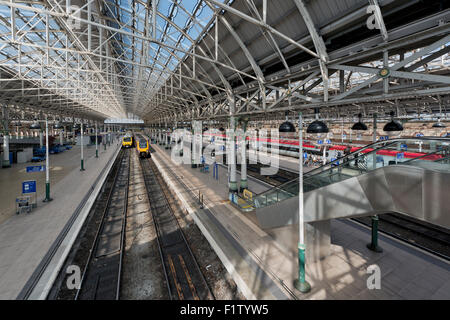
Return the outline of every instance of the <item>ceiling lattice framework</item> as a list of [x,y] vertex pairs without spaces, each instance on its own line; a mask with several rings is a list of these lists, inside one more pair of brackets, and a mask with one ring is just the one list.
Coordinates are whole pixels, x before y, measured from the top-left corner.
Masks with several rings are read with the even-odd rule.
[[[308,117],[318,107],[323,116],[329,119],[347,117],[360,112],[365,116],[387,113],[393,108],[399,116],[413,116],[433,113],[447,115],[450,101],[449,53],[450,49],[450,10],[448,1],[431,0],[425,5],[420,1],[388,0],[285,0],[281,1],[259,0],[219,1],[215,0],[52,0],[20,1],[0,0],[0,104],[19,109],[93,119],[140,117],[148,123],[170,123],[195,119],[225,119],[232,115],[263,119],[301,111]],[[389,72],[385,78],[380,71],[384,68]],[[369,28],[368,23],[377,24],[377,28]]]

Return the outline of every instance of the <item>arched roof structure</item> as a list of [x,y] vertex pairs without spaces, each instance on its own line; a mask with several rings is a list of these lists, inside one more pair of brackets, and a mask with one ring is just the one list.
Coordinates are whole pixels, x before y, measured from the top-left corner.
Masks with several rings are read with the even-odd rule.
[[233,0],[55,0],[21,1],[0,0],[0,103],[17,111],[38,112],[96,120],[110,118],[139,117],[149,124],[200,119],[226,118],[232,115],[249,115],[255,118],[302,110],[307,117],[317,107],[324,117],[336,118],[361,112],[366,116],[374,113],[383,114],[394,108],[398,115],[416,117],[422,114],[447,114],[449,101],[450,3],[443,0],[373,0]]

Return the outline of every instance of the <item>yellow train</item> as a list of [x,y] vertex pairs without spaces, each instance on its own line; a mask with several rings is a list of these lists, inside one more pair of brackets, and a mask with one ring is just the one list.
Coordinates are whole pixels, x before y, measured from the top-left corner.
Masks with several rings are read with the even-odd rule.
[[125,135],[122,140],[122,148],[130,148],[134,146],[134,141],[133,137],[129,135]]
[[150,158],[151,156],[149,149],[149,143],[147,139],[143,138],[142,138],[138,141],[137,146],[137,150],[139,154],[139,157],[144,158]]

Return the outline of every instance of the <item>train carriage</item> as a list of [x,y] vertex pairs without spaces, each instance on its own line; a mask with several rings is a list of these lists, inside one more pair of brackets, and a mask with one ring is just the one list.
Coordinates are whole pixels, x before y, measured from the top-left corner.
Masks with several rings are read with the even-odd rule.
[[137,143],[136,145],[138,153],[139,153],[139,157],[144,158],[150,158],[151,156],[149,149],[149,143],[147,139],[141,138]]

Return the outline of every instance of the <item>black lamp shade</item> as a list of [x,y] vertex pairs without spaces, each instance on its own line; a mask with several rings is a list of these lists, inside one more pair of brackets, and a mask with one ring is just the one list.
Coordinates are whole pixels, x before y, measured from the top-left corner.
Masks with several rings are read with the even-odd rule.
[[368,130],[367,124],[366,126],[363,122],[360,121],[356,123],[352,126],[352,128],[350,129],[354,130],[363,131]]
[[444,123],[440,122],[437,122],[433,124],[432,127],[435,128],[444,128],[446,127]]
[[399,131],[403,131],[403,127],[402,124],[396,121],[393,120],[389,122],[384,126],[383,130],[387,132]]
[[222,127],[220,127],[219,130],[220,131],[222,132],[226,130]]
[[329,130],[326,124],[323,122],[319,120],[316,120],[310,124],[307,128],[306,132],[308,133],[315,134],[324,133],[328,133],[329,131]]
[[80,129],[80,125],[78,124],[74,124],[73,127],[73,129],[78,130],[76,129]]
[[287,121],[285,122],[283,122],[279,127],[279,132],[284,133],[293,133],[295,132],[295,128],[293,124],[291,122]]
[[58,122],[54,125],[54,129],[61,129],[62,127],[61,123],[59,122]]
[[30,125],[30,129],[41,129],[41,126],[39,122],[34,122]]

